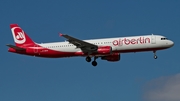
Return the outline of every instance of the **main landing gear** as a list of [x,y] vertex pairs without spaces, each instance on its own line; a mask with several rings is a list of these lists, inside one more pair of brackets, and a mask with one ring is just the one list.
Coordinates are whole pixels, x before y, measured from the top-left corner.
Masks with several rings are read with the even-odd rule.
[[86,61],[89,62],[91,62],[91,57],[87,56],[89,57],[86,57]]
[[94,66],[98,66],[97,65],[96,59],[99,57],[94,57],[94,61],[92,61],[92,65]]
[[[96,59],[99,57],[94,57],[94,61],[92,61],[92,65],[94,66],[98,66],[97,65]],[[91,57],[87,56],[86,59],[87,62],[91,62]]]
[[153,51],[154,55],[154,59],[157,59],[158,58],[156,54],[156,51]]

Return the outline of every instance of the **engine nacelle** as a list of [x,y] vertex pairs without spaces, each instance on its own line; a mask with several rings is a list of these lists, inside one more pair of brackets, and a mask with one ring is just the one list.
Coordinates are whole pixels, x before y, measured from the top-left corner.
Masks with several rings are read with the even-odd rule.
[[113,54],[106,56],[101,57],[102,60],[107,60],[108,61],[115,62],[120,60],[120,54],[118,53],[113,53]]
[[97,53],[101,55],[107,55],[112,53],[112,47],[110,46],[100,46],[102,47],[98,47]]

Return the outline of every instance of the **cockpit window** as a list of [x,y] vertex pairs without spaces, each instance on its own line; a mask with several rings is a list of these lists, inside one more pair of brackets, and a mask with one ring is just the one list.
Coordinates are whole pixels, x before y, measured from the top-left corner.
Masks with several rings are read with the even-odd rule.
[[168,38],[161,38],[161,40],[168,40]]

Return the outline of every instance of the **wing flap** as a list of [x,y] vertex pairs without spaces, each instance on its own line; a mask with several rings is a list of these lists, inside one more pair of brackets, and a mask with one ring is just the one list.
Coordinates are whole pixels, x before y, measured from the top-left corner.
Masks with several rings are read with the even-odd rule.
[[87,52],[96,51],[98,48],[98,46],[91,43],[85,42],[87,41],[80,40],[71,36],[64,34],[60,34],[60,36],[62,36],[67,39],[68,42],[74,44],[76,46],[78,47],[76,48],[81,48],[82,50]]

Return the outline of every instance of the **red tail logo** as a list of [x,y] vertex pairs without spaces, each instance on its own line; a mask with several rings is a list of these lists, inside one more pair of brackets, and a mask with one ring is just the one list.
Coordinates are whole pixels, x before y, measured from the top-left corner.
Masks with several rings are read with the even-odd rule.
[[14,40],[16,44],[16,46],[20,46],[24,44],[35,45],[35,44],[25,32],[16,24],[12,24],[10,25]]
[[21,28],[17,27],[14,27],[11,29],[12,31],[15,43],[19,44],[23,44],[26,40],[24,32]]
[[16,39],[20,41],[25,40],[25,36],[24,33],[20,32],[17,32],[17,35],[15,32]]

